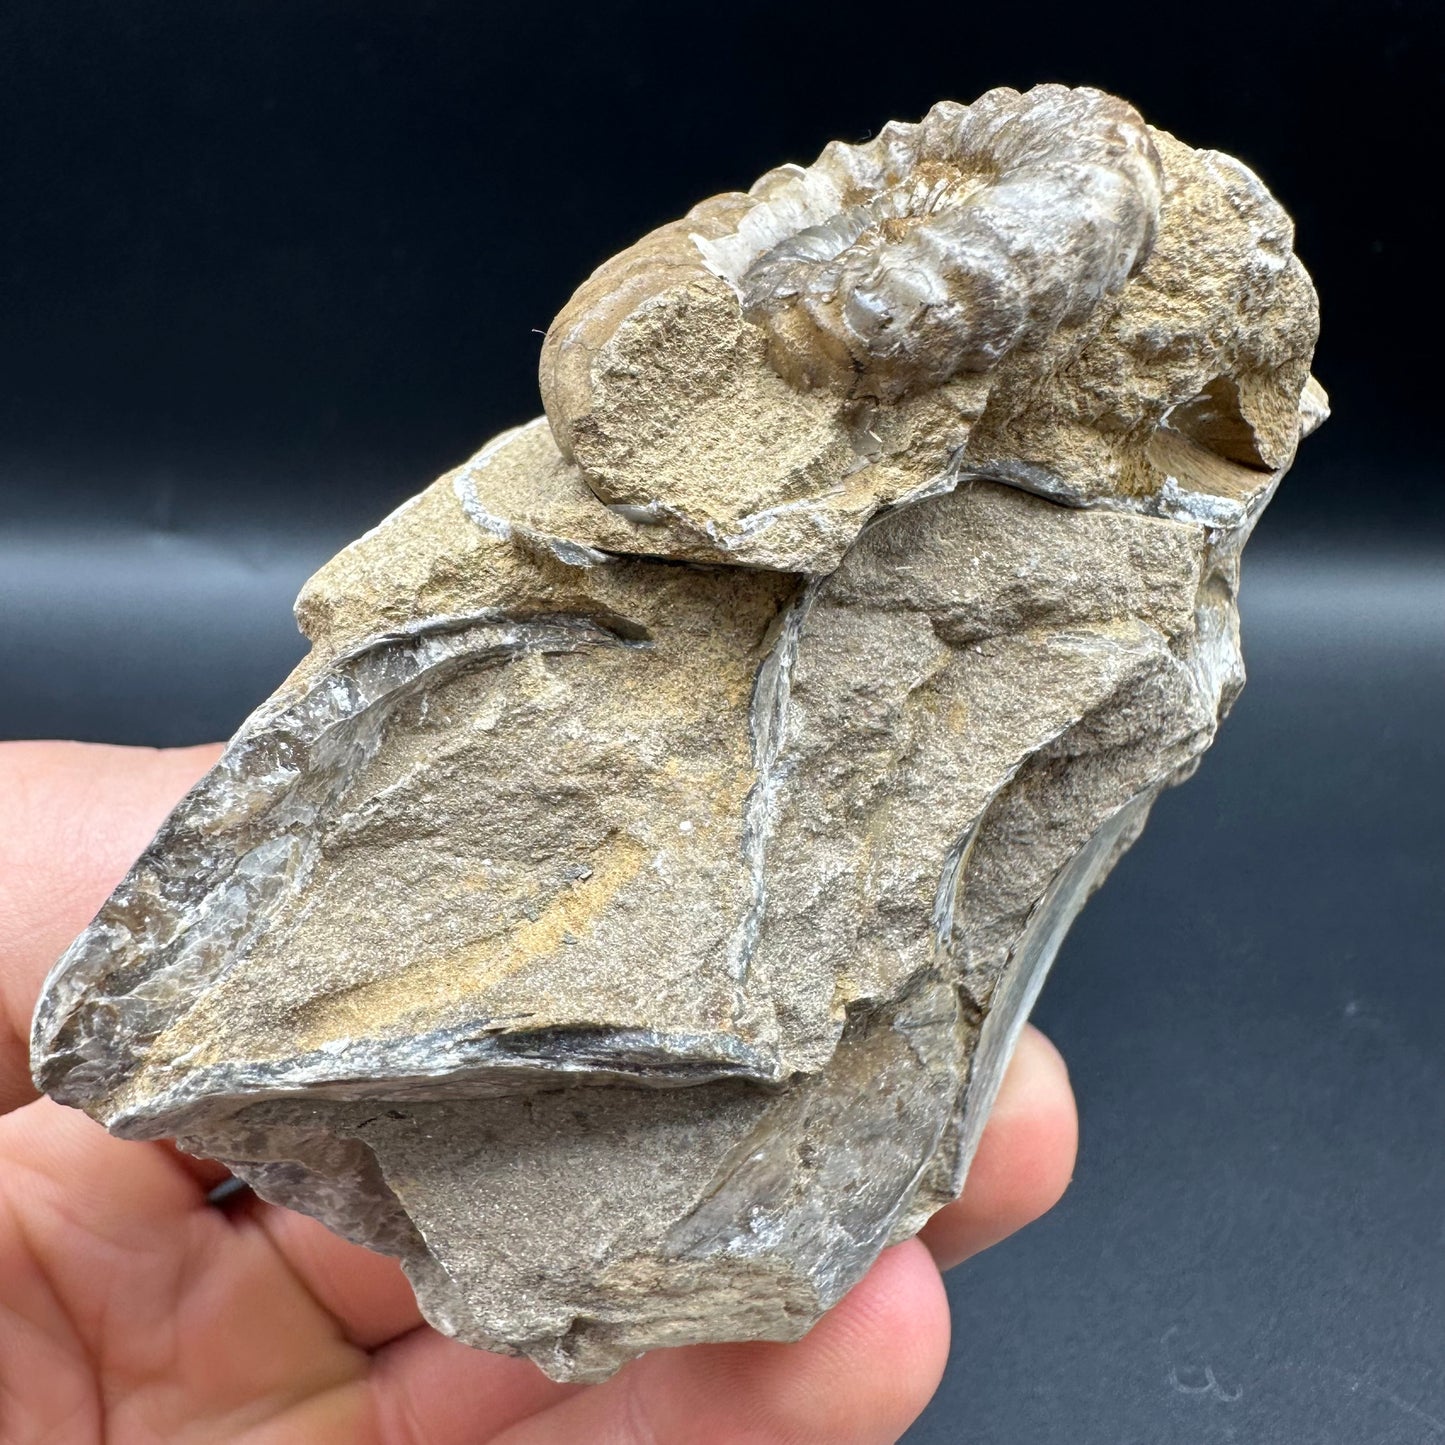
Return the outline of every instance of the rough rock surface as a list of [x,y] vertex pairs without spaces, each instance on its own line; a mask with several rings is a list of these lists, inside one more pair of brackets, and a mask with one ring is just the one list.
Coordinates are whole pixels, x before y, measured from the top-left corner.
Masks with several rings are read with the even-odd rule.
[[1235,603],[1241,545],[1325,402],[1307,373],[1318,322],[1287,218],[1250,171],[1229,157],[1189,149],[1100,92],[1049,86],[953,105],[701,205],[601,267],[557,318],[542,347],[544,418],[501,436],[325,565],[297,600],[311,654],[245,725],[50,976],[34,1025],[38,1083],[129,1138],[173,1137],[352,1239],[401,1256],[429,1319],[473,1345],[529,1355],[556,1378],[595,1379],[646,1348],[709,1339],[792,1338],[959,1189],[1016,1035],[1073,914],[1138,832],[1158,791],[1188,775],[1242,684]]

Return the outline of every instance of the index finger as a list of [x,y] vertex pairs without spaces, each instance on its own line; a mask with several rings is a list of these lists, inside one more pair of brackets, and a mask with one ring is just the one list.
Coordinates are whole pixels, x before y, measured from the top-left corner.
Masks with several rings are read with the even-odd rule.
[[219,744],[164,750],[66,742],[0,742],[0,1112],[11,1111],[36,1097],[29,1069],[30,1020],[45,975],[68,945],[88,923],[152,837],[170,809],[218,758]]

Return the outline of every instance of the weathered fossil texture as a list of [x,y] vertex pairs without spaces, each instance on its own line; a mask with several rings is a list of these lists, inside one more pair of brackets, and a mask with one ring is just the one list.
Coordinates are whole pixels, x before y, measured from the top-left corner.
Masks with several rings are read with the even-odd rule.
[[469,1343],[530,1355],[557,1378],[595,1379],[652,1345],[799,1334],[897,1240],[957,1194],[1012,1044],[1071,917],[1140,828],[1158,791],[1189,774],[1242,683],[1235,603],[1240,548],[1324,399],[1308,375],[1317,310],[1284,213],[1240,162],[1183,145],[1100,92],[1049,86],[952,105],[705,203],[602,266],[565,307],[542,346],[544,418],[501,436],[324,566],[297,602],[312,653],[246,724],[51,975],[34,1024],[38,1083],[130,1138],[172,1136],[351,1238],[402,1257],[428,1317]]

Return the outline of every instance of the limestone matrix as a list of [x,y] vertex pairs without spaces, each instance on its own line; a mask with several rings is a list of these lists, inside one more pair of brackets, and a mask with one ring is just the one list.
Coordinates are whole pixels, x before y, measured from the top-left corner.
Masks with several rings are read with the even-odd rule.
[[701,204],[600,267],[563,309],[541,348],[543,418],[500,436],[322,567],[297,600],[311,654],[238,733],[50,976],[34,1022],[38,1085],[132,1139],[170,1138],[225,1163],[264,1196],[403,1261],[428,1319],[471,1345],[528,1355],[556,1379],[596,1380],[655,1345],[800,1335],[896,1241],[957,1195],[1013,1044],[1070,920],[1140,829],[1159,790],[1189,775],[1243,683],[1235,605],[1241,547],[1325,400],[1309,374],[1318,309],[1283,210],[1238,160],[1185,146],[1102,92],[1049,85],[953,104]]

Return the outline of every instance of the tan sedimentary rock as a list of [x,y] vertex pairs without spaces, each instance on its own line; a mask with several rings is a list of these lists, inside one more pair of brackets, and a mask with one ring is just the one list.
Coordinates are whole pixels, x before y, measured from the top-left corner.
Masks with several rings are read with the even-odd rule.
[[706,1339],[792,1338],[959,1189],[1010,1050],[1069,920],[1138,831],[1157,792],[1190,772],[1242,683],[1235,601],[1241,545],[1325,401],[1308,375],[1317,311],[1283,211],[1238,161],[1187,148],[1100,92],[1047,86],[953,105],[701,205],[601,267],[562,311],[542,347],[543,419],[503,435],[326,564],[297,599],[312,653],[247,723],[52,974],[35,1020],[34,1061],[40,1086],[132,1138],[172,1136],[350,1237],[402,1256],[428,1318],[471,1344],[529,1354],[557,1378],[599,1378],[647,1347]]

